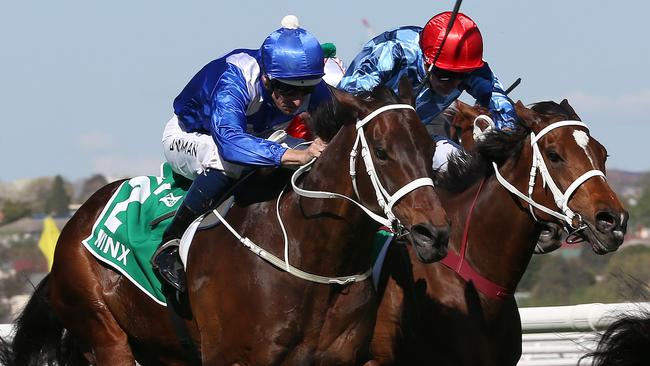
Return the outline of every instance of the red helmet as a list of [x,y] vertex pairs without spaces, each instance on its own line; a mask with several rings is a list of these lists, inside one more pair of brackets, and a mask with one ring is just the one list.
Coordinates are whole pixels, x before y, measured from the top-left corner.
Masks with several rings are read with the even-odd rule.
[[[462,13],[458,13],[451,30],[445,42],[441,53],[436,61],[434,66],[445,70],[456,72],[470,72],[483,66],[484,63],[482,59],[483,47],[482,37],[478,28],[474,21]],[[445,35],[445,33],[451,17],[451,12],[443,12],[431,18],[427,23],[421,33],[420,40],[420,44],[424,57],[426,63],[432,63]]]

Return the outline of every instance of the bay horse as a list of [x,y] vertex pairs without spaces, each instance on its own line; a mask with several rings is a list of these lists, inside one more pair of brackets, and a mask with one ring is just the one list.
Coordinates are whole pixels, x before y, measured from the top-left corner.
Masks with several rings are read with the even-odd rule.
[[[383,279],[384,287],[371,346],[372,357],[383,365],[491,365],[498,366],[516,365],[521,355],[521,325],[514,292],[531,258],[539,231],[536,219],[569,226],[590,243],[594,252],[601,254],[614,251],[621,245],[626,230],[628,214],[605,179],[606,150],[590,133],[566,100],[559,103],[542,101],[528,110],[520,101],[515,104],[522,125],[512,134],[494,131],[476,145],[476,152],[470,156],[462,154],[449,163],[447,173],[436,180],[436,190],[451,221],[451,231],[448,257],[437,263],[427,264],[418,263],[410,247],[392,245],[387,256],[388,276]],[[533,182],[531,200],[527,195],[529,182]]]
[[[318,199],[303,197],[291,189],[282,195],[256,194],[265,200],[245,192],[266,188],[278,193],[287,183],[285,170],[276,170],[274,174],[260,178],[261,186],[246,185],[235,194],[236,202],[227,217],[228,223],[244,236],[280,259],[287,250],[292,270],[275,267],[247,249],[222,225],[196,233],[187,263],[189,313],[182,313],[188,333],[198,348],[203,365],[354,365],[365,359],[376,315],[377,299],[370,280],[366,278],[371,265],[370,253],[374,234],[380,225],[352,202],[340,199]],[[49,360],[58,360],[58,365],[134,365],[188,365],[165,308],[152,301],[123,276],[99,263],[81,244],[107,201],[119,185],[112,183],[99,190],[78,210],[62,231],[56,249],[52,272],[39,285],[18,321],[12,350],[6,352],[14,365],[42,364]],[[411,85],[403,81],[398,96],[385,88],[379,88],[363,99],[332,89],[334,102],[320,109],[311,117],[317,135],[330,143],[300,184],[302,190],[334,192],[356,198],[374,216],[394,214],[391,224],[404,232],[422,260],[433,261],[445,256],[449,229],[447,218],[434,191],[432,181],[432,148],[428,134],[412,107]],[[298,269],[320,277],[325,283],[299,278],[293,273]],[[287,232],[287,247],[283,243],[283,234],[275,214],[281,215]],[[349,173],[352,167],[369,175],[359,174],[353,183]],[[363,159],[351,159],[350,154],[357,151],[357,142]],[[352,273],[356,281],[334,281]]]
[[[478,105],[471,106],[457,99],[453,108],[445,111],[445,113],[450,120],[451,130],[450,138],[458,142],[466,152],[475,152],[475,147],[474,130],[475,126],[482,131],[487,131],[491,124],[484,117],[490,115],[488,109]],[[534,252],[536,254],[546,254],[558,249],[562,246],[567,238],[567,233],[564,231],[562,226],[551,222],[537,221],[542,228]],[[570,242],[576,239],[569,239]]]

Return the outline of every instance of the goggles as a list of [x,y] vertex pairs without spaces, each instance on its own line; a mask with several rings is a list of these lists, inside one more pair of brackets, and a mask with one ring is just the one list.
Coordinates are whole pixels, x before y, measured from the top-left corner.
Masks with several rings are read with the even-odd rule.
[[279,81],[275,79],[271,79],[270,82],[272,91],[277,91],[280,95],[285,96],[303,96],[312,93],[315,89],[317,85],[309,86],[296,86],[284,83]]
[[431,72],[438,80],[443,82],[455,80],[466,80],[470,75],[470,73],[462,73],[445,70],[434,67]]

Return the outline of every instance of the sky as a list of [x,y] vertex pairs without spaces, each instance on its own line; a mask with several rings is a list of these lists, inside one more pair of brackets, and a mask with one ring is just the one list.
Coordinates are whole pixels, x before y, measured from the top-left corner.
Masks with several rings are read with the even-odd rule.
[[[331,1],[247,0],[243,1],[95,0],[19,1],[1,0],[0,5],[0,127],[0,182],[60,174],[73,181],[99,173],[114,177],[156,174],[163,159],[161,140],[164,125],[172,115],[172,101],[189,80],[203,65],[235,48],[258,48],[266,36],[277,28],[283,15],[296,14],[302,25],[322,42],[334,42],[343,61],[348,63],[372,35],[403,25],[423,25],[435,14],[453,8],[454,1],[377,0]],[[484,37],[484,58],[506,87],[520,76],[524,81],[510,96],[526,103],[567,98],[597,139],[607,147],[610,155],[607,168],[640,171],[650,170],[649,145],[650,126],[645,108],[650,102],[650,45],[647,25],[648,2],[628,0],[615,1],[563,0],[465,0],[460,9],[476,21]],[[361,19],[366,19],[372,29],[365,28]]]

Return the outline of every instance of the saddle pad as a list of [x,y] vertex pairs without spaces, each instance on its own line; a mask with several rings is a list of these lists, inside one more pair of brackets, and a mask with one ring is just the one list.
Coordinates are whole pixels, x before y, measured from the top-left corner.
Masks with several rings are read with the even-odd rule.
[[171,217],[152,228],[149,224],[152,220],[178,208],[191,182],[174,174],[168,164],[164,163],[161,167],[161,176],[143,176],[132,178],[122,183],[105,206],[95,223],[90,236],[82,241],[84,247],[100,261],[108,265],[126,277],[156,302],[164,306],[166,305],[161,283],[153,270],[150,260],[161,240],[163,232],[171,221]]

